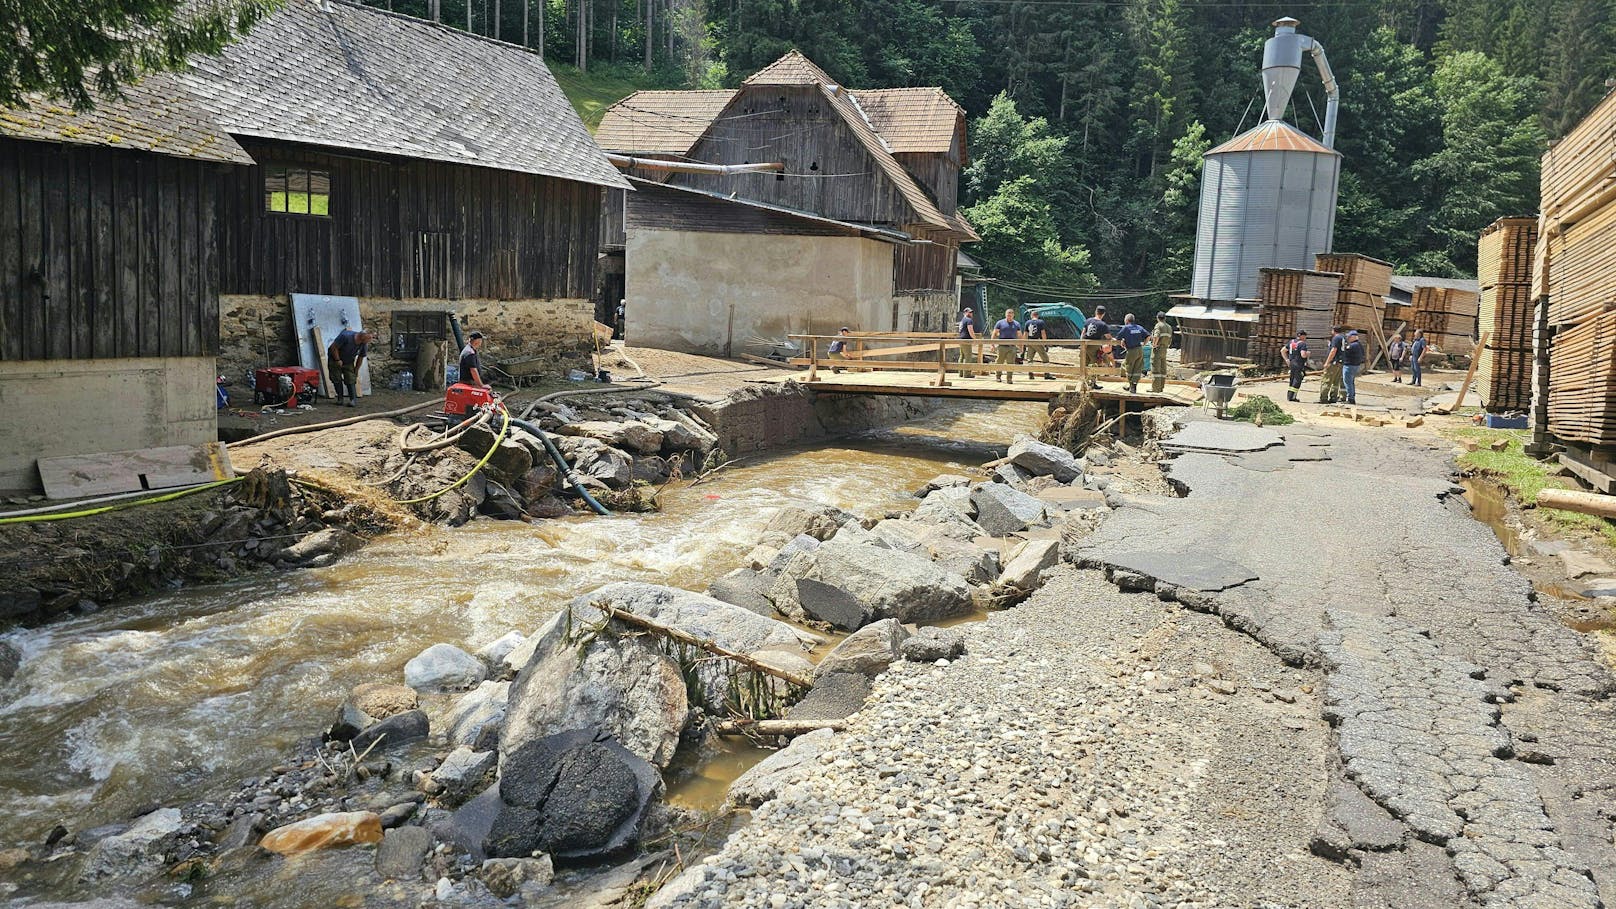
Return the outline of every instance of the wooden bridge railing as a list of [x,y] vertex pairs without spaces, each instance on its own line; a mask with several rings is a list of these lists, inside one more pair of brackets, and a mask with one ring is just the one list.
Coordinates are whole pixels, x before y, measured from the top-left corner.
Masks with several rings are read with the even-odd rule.
[[[1113,341],[1001,339],[986,338],[962,339],[951,334],[926,333],[873,332],[847,335],[788,335],[791,340],[803,342],[808,356],[793,358],[790,363],[809,366],[809,381],[816,381],[818,369],[826,367],[858,372],[934,372],[933,386],[946,388],[949,374],[972,374],[980,372],[1024,370],[1085,384],[1093,377],[1117,375],[1114,367],[1089,364],[1088,349],[1122,343]],[[1034,362],[1027,358],[1028,351],[1058,347],[1078,351],[1080,361],[1075,365]],[[1013,346],[1026,362],[1017,364],[998,364],[993,358],[1000,346]],[[835,340],[846,341],[846,348],[840,359],[820,351]]]

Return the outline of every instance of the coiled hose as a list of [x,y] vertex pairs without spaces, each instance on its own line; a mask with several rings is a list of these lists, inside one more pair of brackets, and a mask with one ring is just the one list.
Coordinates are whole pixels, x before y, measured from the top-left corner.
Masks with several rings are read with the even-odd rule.
[[466,483],[485,466],[506,436],[512,421],[508,412],[501,406],[500,411],[502,419],[500,428],[488,450],[470,471],[454,483],[427,495],[407,500],[400,500],[398,504],[406,505],[417,504],[432,500]]
[[539,439],[562,475],[577,494],[599,515],[605,516],[612,513],[596,500],[578,480],[575,471],[568,463],[548,435],[538,425],[523,419],[512,419],[510,422]]

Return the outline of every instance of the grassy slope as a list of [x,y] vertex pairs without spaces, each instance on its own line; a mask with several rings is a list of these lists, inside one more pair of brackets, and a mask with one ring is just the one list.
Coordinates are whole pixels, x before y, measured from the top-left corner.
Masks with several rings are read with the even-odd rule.
[[[1551,465],[1525,455],[1522,446],[1531,437],[1528,430],[1492,430],[1481,428],[1463,428],[1444,432],[1451,438],[1476,440],[1484,446],[1477,451],[1464,453],[1458,459],[1459,466],[1486,476],[1503,486],[1523,505],[1535,505],[1538,492],[1545,488],[1563,488],[1568,485],[1549,475]],[[1550,508],[1536,508],[1535,515],[1547,525],[1587,530],[1602,537],[1616,547],[1616,525],[1600,517]],[[1501,452],[1493,452],[1486,446],[1500,438],[1509,440],[1508,448]]]
[[601,67],[584,74],[565,64],[551,63],[550,67],[564,93],[592,132],[599,124],[605,110],[613,104],[637,90],[653,88],[679,87],[666,85],[656,74],[647,74],[634,66]]

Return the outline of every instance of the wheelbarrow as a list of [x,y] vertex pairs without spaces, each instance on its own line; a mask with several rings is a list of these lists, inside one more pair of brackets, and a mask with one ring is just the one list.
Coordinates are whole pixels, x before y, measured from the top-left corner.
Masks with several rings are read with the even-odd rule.
[[1208,412],[1215,412],[1217,419],[1224,418],[1226,410],[1236,391],[1236,377],[1231,374],[1214,374],[1203,380],[1201,386],[1204,398],[1204,409]]

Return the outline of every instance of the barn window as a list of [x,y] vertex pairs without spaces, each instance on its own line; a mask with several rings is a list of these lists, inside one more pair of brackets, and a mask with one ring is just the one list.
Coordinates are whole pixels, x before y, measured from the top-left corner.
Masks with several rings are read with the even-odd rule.
[[273,165],[265,167],[265,205],[268,212],[325,217],[329,217],[331,183],[329,171]]
[[422,340],[443,341],[447,339],[445,329],[446,313],[437,311],[426,312],[395,310],[391,312],[392,328],[392,354],[394,358],[413,361],[417,357]]

